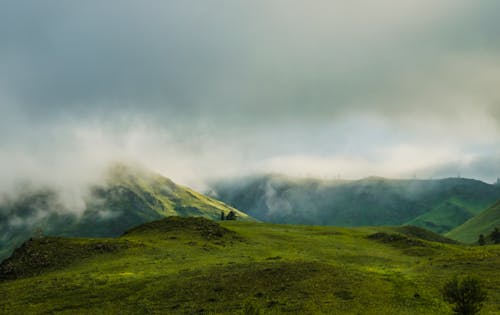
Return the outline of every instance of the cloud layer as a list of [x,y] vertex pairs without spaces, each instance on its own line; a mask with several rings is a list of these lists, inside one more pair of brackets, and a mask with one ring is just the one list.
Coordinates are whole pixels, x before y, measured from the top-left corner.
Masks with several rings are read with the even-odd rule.
[[202,188],[205,179],[260,171],[286,172],[297,175],[360,177],[375,175],[396,177],[461,175],[491,181],[500,175],[500,89],[499,4],[489,1],[384,0],[371,3],[364,1],[209,1],[92,1],[76,2],[50,1],[5,1],[0,12],[0,190],[11,191],[20,178],[58,186],[77,192],[86,183],[98,180],[102,168],[111,160],[121,159],[138,161],[182,183]]

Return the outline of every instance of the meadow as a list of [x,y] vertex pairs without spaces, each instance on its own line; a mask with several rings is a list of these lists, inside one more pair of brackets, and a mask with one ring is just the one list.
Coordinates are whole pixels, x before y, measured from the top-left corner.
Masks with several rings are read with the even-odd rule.
[[5,314],[309,314],[451,314],[451,307],[443,301],[441,290],[445,282],[455,276],[472,275],[480,279],[489,296],[483,308],[483,314],[500,314],[500,278],[497,273],[500,262],[500,245],[473,246],[458,244],[434,233],[411,227],[369,227],[347,228],[297,225],[284,225],[231,221],[215,222],[200,218],[182,218],[173,217],[135,227],[119,238],[103,239],[55,238],[46,237],[29,241],[8,260],[2,263],[0,287],[0,313]]

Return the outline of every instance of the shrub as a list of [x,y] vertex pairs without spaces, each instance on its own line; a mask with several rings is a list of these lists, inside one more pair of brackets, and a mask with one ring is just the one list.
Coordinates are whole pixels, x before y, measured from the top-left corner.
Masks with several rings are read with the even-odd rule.
[[500,244],[500,232],[498,228],[495,228],[491,234],[491,238],[495,244]]
[[483,234],[481,234],[479,235],[479,239],[478,241],[479,245],[483,246],[483,244],[484,246],[486,242]]
[[236,220],[236,216],[237,217],[235,212],[232,210],[227,214],[226,219],[227,220]]
[[471,315],[478,314],[487,296],[486,292],[481,288],[479,280],[468,276],[460,280],[456,277],[446,283],[443,289],[443,296],[445,301],[451,304],[454,304],[453,310],[456,315]]

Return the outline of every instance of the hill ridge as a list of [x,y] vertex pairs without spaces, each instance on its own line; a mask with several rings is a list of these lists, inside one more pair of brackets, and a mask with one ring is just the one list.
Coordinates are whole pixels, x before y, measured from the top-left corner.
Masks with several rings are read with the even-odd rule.
[[[231,211],[236,213],[238,220],[251,221],[256,220],[240,211],[215,199],[197,192],[189,188],[176,184],[171,180],[159,174],[140,167],[131,166],[123,163],[118,163],[111,166],[108,170],[106,181],[102,184],[91,187],[91,196],[86,201],[84,212],[79,215],[69,212],[57,202],[57,191],[51,190],[40,190],[5,205],[0,205],[0,259],[5,258],[14,248],[33,235],[35,230],[40,230],[43,234],[53,236],[102,237],[115,237],[120,235],[126,230],[138,224],[157,220],[169,216],[198,216],[214,220],[219,220],[223,211],[226,215]],[[15,219],[23,224],[16,225],[10,223]]]
[[480,234],[487,236],[496,228],[500,228],[500,199],[496,203],[486,209],[470,219],[461,225],[446,233],[446,236],[468,243],[472,243],[477,242],[478,238]]
[[265,222],[349,226],[392,225],[410,224],[415,225],[440,233],[444,233],[465,222],[500,198],[500,187],[474,179],[460,178],[426,179],[390,179],[378,177],[370,177],[358,180],[338,180],[304,179],[268,174],[267,175],[243,177],[215,182],[211,184],[211,195],[222,201],[246,212],[256,218]]

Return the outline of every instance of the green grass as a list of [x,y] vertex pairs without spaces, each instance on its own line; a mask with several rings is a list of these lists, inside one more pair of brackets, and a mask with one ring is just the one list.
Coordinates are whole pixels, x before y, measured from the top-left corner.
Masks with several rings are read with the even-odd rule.
[[472,204],[464,202],[458,198],[451,198],[451,200],[447,200],[431,208],[431,210],[406,223],[409,224],[419,226],[433,231],[439,233],[444,233],[463,223],[488,206],[490,204]]
[[[440,289],[446,281],[455,275],[472,274],[482,279],[489,296],[484,308],[484,314],[500,314],[500,280],[497,276],[500,262],[500,246],[475,247],[437,242],[432,233],[410,228],[373,227],[357,228],[345,228],[270,224],[247,222],[222,222],[219,226],[212,222],[200,219],[169,219],[133,229],[118,239],[45,239],[31,241],[32,252],[39,246],[41,252],[53,251],[58,258],[51,264],[29,266],[19,256],[10,263],[27,271],[18,279],[0,282],[0,314],[242,314],[257,309],[263,314],[289,313],[294,314],[450,314],[450,307],[441,300]],[[96,244],[108,244],[112,250],[96,250]]]
[[500,201],[495,204],[482,212],[475,216],[471,219],[446,234],[448,236],[466,243],[472,243],[477,242],[480,234],[484,234],[485,237],[489,235],[495,228],[500,228]]

